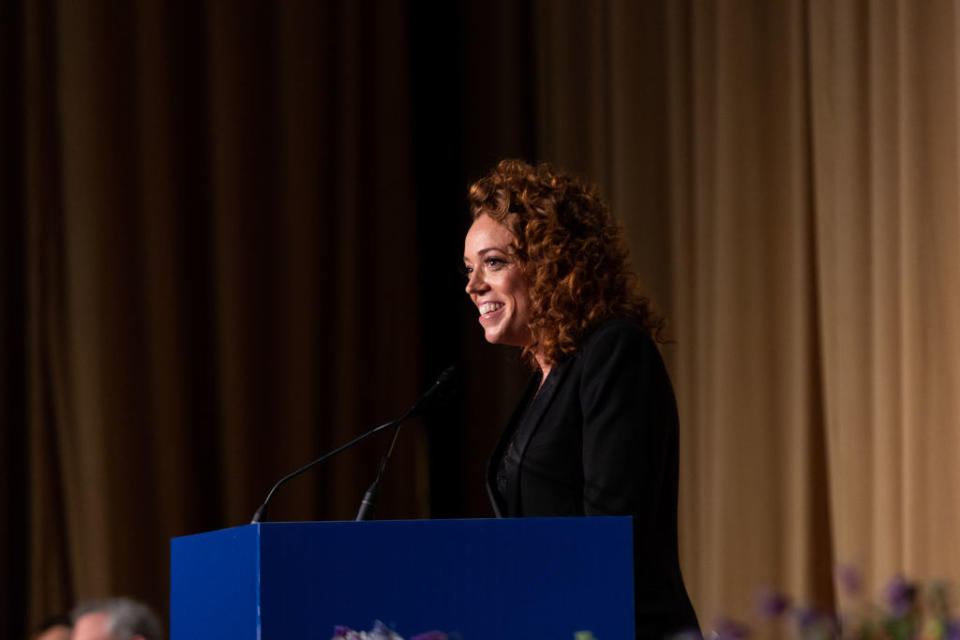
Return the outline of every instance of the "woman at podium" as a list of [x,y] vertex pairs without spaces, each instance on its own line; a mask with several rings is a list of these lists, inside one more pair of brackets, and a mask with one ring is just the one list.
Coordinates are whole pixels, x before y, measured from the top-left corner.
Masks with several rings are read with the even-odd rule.
[[630,515],[633,519],[635,610],[637,638],[664,638],[699,626],[680,573],[677,542],[678,420],[673,390],[657,346],[665,322],[637,290],[622,232],[595,187],[547,165],[534,167],[518,160],[503,160],[490,174],[470,186],[469,197],[473,221],[465,240],[466,291],[477,308],[487,342],[519,346],[534,373],[490,460],[487,484],[495,512],[501,517]]

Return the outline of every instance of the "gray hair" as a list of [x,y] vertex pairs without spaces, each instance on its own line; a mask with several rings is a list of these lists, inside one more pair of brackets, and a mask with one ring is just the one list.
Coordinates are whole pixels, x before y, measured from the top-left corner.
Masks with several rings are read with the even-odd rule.
[[71,613],[71,619],[74,625],[81,616],[91,613],[105,613],[108,617],[108,632],[118,640],[129,640],[136,636],[141,636],[149,640],[163,640],[163,628],[158,618],[148,606],[133,599],[122,597],[86,601],[77,606]]

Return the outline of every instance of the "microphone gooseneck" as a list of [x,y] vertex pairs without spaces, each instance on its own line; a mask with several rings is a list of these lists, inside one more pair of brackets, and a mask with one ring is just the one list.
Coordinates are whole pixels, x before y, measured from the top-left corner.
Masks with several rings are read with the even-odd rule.
[[393,452],[397,442],[402,422],[406,419],[422,413],[433,404],[444,397],[444,393],[455,383],[455,368],[451,365],[441,373],[435,382],[407,412],[397,421],[389,447],[381,458],[375,479],[363,496],[355,521],[362,521],[372,519],[376,506],[379,490],[379,486],[386,466]]
[[[376,481],[364,497],[364,502],[370,501],[369,507],[371,511],[376,502],[377,486],[390,455],[396,443],[400,424],[410,418],[421,414],[439,398],[443,398],[443,393],[450,386],[454,379],[455,368],[451,366],[442,372],[433,385],[398,419],[382,424],[281,478],[269,491],[263,503],[258,507],[251,520],[250,525],[266,521],[270,502],[280,487],[288,481],[371,436],[391,427],[395,428],[390,447],[386,455],[382,458]],[[358,512],[357,520],[361,519]]]
[[279,480],[271,489],[268,493],[264,501],[255,513],[249,524],[255,524],[264,521],[268,512],[269,504],[278,489],[289,480],[303,473],[331,457],[351,447],[365,439],[383,430],[395,425],[400,421],[396,420],[381,425],[372,430],[367,432],[345,444],[323,455],[319,458],[296,470],[288,474]]

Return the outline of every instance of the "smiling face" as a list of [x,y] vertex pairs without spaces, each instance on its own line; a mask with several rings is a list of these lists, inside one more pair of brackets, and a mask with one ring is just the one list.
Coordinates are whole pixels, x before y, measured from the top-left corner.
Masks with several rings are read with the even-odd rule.
[[528,346],[533,342],[529,327],[530,300],[527,284],[511,248],[514,237],[508,229],[487,215],[479,215],[466,235],[464,249],[464,261],[468,278],[466,291],[480,312],[480,320],[487,342],[518,346]]

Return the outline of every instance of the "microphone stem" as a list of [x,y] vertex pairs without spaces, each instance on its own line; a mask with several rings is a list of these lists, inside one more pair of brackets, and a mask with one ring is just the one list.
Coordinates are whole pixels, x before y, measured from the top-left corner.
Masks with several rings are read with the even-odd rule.
[[401,424],[397,424],[394,430],[391,442],[387,451],[381,460],[380,466],[377,478],[378,482],[382,475],[398,441],[399,432],[401,428]]
[[272,487],[263,503],[254,515],[250,524],[257,524],[265,519],[270,501],[279,488],[289,480],[310,469],[331,457],[369,437],[379,432],[392,426],[399,426],[399,423],[408,418],[408,413],[401,417],[402,418],[385,423],[339,447],[325,454],[319,458],[288,474],[282,478]]
[[[368,495],[371,499],[369,505],[365,495],[364,506],[372,507],[376,497],[377,487],[384,471],[387,462],[393,451],[397,441],[400,424],[407,419],[420,414],[426,405],[433,401],[438,393],[449,386],[454,376],[454,366],[444,370],[430,389],[405,413],[398,419],[383,424],[370,431],[363,434],[358,437],[283,477],[272,487],[264,501],[256,511],[251,520],[250,524],[256,524],[265,520],[270,502],[279,488],[289,480],[301,474],[333,456],[369,437],[391,426],[395,427],[390,447],[382,459],[375,482],[368,491]],[[358,513],[358,520],[362,519]],[[361,513],[365,512],[362,507]]]
[[375,509],[379,491],[379,485],[386,466],[396,445],[401,425],[398,423],[395,427],[390,446],[381,459],[376,477],[364,496],[356,517],[354,521],[362,521],[371,519]]

